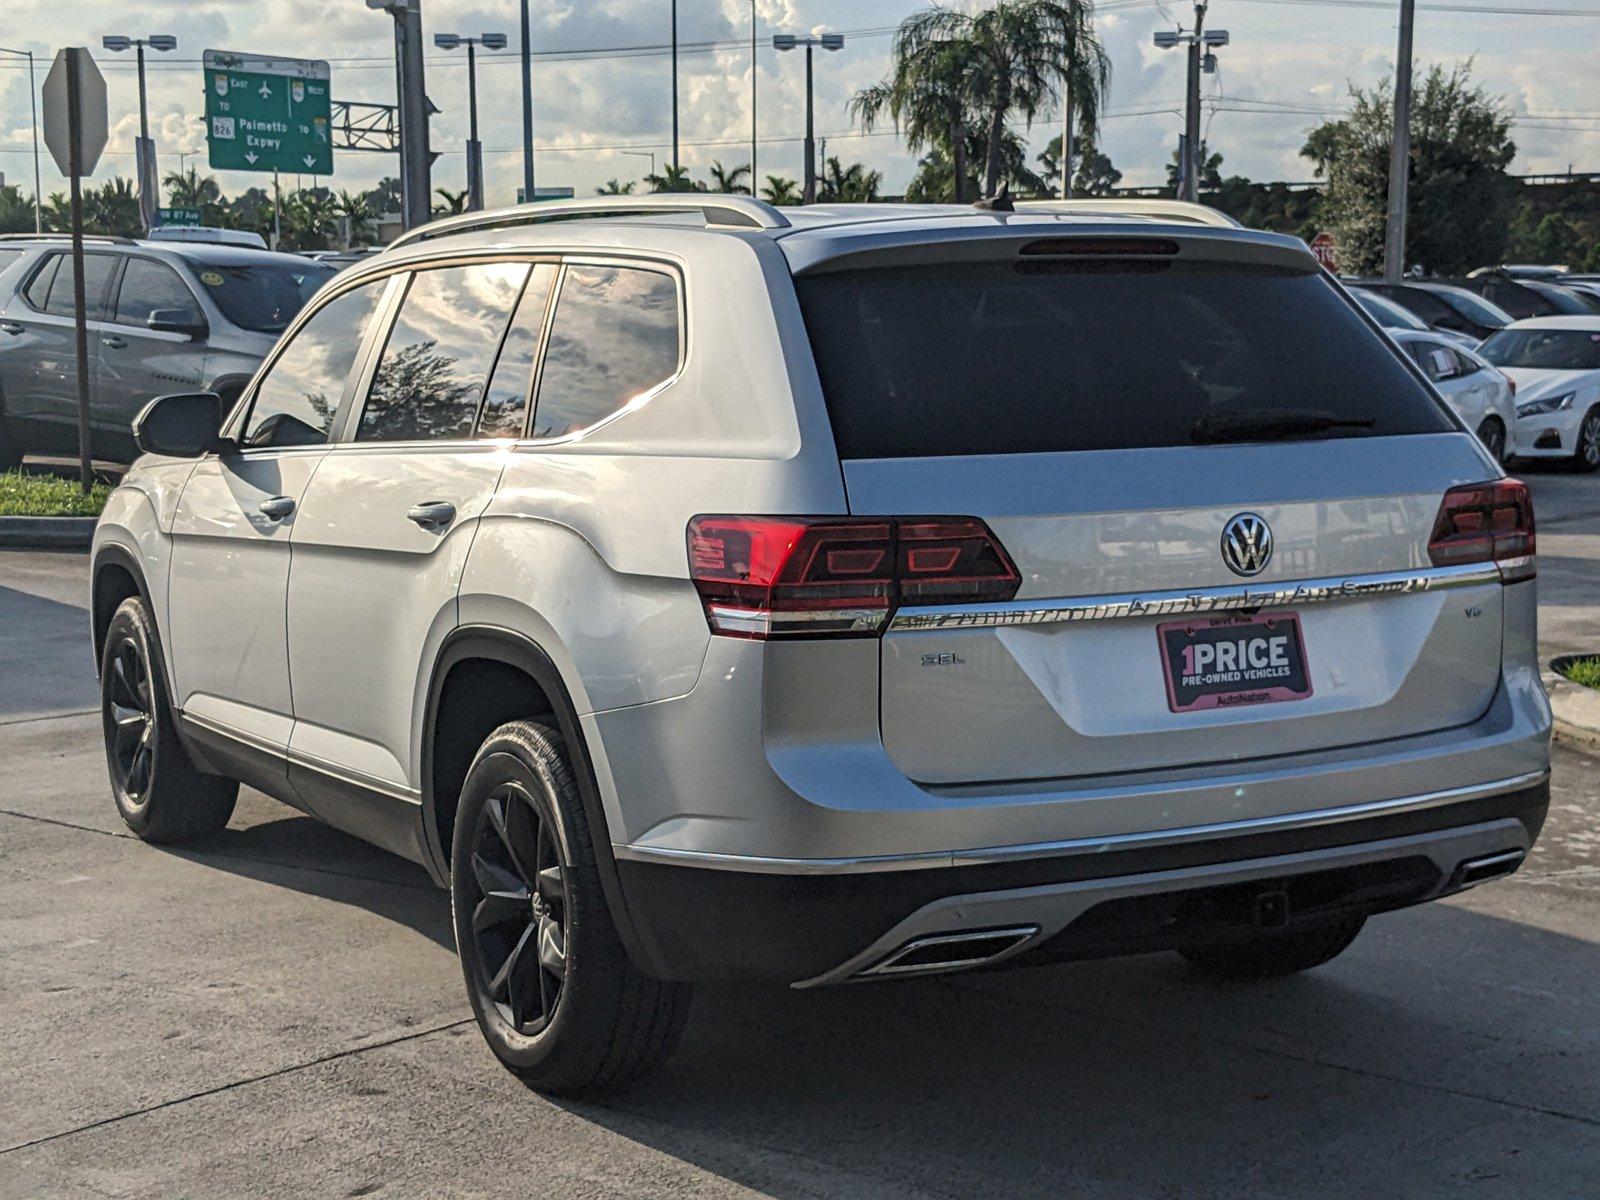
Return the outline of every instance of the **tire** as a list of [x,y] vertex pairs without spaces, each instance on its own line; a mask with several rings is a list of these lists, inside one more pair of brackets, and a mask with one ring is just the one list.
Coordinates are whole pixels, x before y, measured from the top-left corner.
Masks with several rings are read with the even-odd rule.
[[1495,417],[1487,417],[1477,429],[1477,436],[1498,464],[1504,466],[1509,460],[1507,432],[1501,421]]
[[193,763],[177,735],[160,658],[159,642],[142,597],[131,597],[119,605],[108,627],[101,659],[102,722],[113,795],[119,812],[131,831],[147,842],[158,843],[178,842],[211,836],[225,827],[235,806],[239,782],[200,771]]
[[1249,940],[1184,948],[1179,952],[1188,960],[1212,975],[1229,980],[1264,980],[1308,970],[1326,963],[1347,949],[1362,930],[1366,918],[1356,916],[1291,932],[1260,935]]
[[559,733],[539,723],[519,721],[500,726],[481,746],[465,778],[454,825],[450,880],[452,918],[469,999],[484,1039],[501,1063],[533,1090],[557,1095],[593,1094],[621,1086],[659,1067],[676,1045],[689,1011],[690,987],[648,978],[633,968],[610,915],[580,794]]
[[1600,406],[1595,406],[1588,411],[1579,427],[1573,461],[1574,467],[1581,472],[1590,473],[1600,469]]

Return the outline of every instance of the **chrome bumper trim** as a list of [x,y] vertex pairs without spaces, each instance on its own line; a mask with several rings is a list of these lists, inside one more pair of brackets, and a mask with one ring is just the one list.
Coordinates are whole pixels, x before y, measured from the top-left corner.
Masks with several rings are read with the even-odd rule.
[[1306,811],[1197,826],[979,849],[841,858],[782,858],[707,852],[632,844],[612,844],[613,856],[619,860],[768,874],[806,875],[839,874],[980,865],[1063,855],[1092,854],[1116,850],[1201,841],[1243,834],[1278,831],[1401,813],[1468,801],[1535,786],[1550,778],[1547,768],[1480,784],[1340,807]]
[[1255,586],[1248,585],[1178,591],[1014,601],[977,608],[970,606],[934,606],[903,608],[894,613],[887,631],[976,628],[1191,615],[1290,605],[1295,607],[1384,595],[1428,592],[1501,581],[1496,563],[1477,563],[1348,577],[1332,577]]

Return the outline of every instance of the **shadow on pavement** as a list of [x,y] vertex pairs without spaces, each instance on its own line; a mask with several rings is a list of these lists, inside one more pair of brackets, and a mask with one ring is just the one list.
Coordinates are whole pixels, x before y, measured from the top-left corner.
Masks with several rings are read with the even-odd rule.
[[98,707],[99,695],[85,608],[0,585],[0,691],[0,719]]

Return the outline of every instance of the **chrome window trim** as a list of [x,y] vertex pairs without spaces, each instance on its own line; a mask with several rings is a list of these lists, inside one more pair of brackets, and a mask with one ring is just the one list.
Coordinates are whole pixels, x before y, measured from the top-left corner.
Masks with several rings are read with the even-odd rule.
[[1545,769],[1478,784],[1344,806],[1194,826],[1085,838],[973,849],[841,858],[779,858],[613,843],[613,857],[619,860],[756,873],[819,875],[969,866],[1212,840],[1237,835],[1293,829],[1421,810],[1448,804],[1461,803],[1536,786],[1550,779],[1550,771]]
[[1206,614],[1290,605],[1296,607],[1383,595],[1420,593],[1499,582],[1501,576],[1496,563],[1474,563],[1461,565],[1343,577],[1330,577],[1266,584],[1079,597],[1032,599],[980,606],[933,606],[901,608],[890,620],[887,631],[979,628]]

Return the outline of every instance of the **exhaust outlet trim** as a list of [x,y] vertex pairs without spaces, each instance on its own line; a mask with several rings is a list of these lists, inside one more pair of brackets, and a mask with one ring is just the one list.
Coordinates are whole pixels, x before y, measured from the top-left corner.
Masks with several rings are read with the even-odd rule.
[[933,973],[969,968],[993,962],[1014,952],[1035,938],[1040,932],[1040,926],[1031,924],[1004,928],[995,928],[925,936],[909,940],[858,974],[857,978]]
[[1457,890],[1464,890],[1512,874],[1526,858],[1526,850],[1516,848],[1493,854],[1465,860],[1458,866],[1454,883]]

